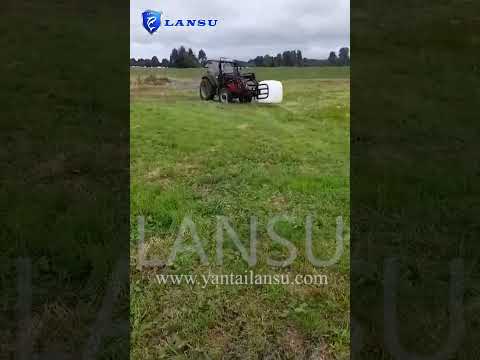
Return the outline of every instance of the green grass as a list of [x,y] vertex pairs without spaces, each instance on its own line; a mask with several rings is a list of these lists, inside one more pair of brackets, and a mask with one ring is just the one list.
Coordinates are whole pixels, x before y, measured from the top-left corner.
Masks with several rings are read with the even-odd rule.
[[[279,68],[256,70],[258,78],[283,80],[285,97],[282,105],[240,104],[221,105],[215,102],[201,102],[198,97],[199,69],[131,69],[131,223],[134,230],[137,215],[145,216],[150,255],[166,258],[183,218],[188,215],[194,220],[211,265],[203,265],[195,253],[182,253],[173,266],[152,271],[132,271],[131,291],[132,355],[133,359],[222,359],[256,359],[260,358],[291,359],[304,354],[305,358],[320,353],[328,359],[343,359],[349,357],[349,259],[348,240],[341,261],[328,269],[316,269],[307,261],[304,250],[305,215],[315,213],[314,248],[318,257],[327,258],[334,252],[335,218],[343,216],[348,233],[349,217],[349,68]],[[250,215],[258,217],[259,260],[254,272],[261,274],[328,274],[329,286],[209,286],[203,289],[199,286],[160,286],[154,282],[154,273],[177,274],[242,274],[250,270],[235,248],[226,244],[224,266],[219,266],[214,263],[216,215],[228,216],[244,243],[248,243]],[[266,223],[271,215],[287,214],[295,219],[278,224],[277,231],[295,244],[299,251],[295,263],[284,269],[273,269],[266,264],[267,254],[277,259],[286,254],[283,247],[273,244],[266,233]],[[143,82],[147,75],[171,79],[170,83],[154,86]],[[132,259],[136,253],[137,231],[131,231]]]

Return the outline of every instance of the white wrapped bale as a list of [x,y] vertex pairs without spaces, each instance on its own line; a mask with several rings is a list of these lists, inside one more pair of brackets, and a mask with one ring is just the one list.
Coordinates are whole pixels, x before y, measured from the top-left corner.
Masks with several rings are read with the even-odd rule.
[[[277,104],[282,102],[283,100],[283,86],[281,82],[280,81],[272,80],[267,80],[259,82],[259,88],[262,89],[262,85],[264,85],[264,84],[268,86],[268,97],[264,98],[260,95],[258,101],[260,103],[272,103]],[[264,90],[261,90],[261,94],[266,94]]]

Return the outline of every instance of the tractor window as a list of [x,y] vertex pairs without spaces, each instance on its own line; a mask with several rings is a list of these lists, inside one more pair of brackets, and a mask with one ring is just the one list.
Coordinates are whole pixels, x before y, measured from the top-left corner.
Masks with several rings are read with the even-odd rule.
[[230,63],[222,63],[222,71],[225,73],[233,73],[234,71],[234,66]]
[[207,72],[212,75],[214,76],[218,76],[219,70],[219,63],[217,62],[211,62],[207,64]]

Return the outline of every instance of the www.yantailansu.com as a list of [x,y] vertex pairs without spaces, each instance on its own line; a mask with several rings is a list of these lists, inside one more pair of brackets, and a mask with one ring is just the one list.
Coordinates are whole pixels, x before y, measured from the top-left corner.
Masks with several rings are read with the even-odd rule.
[[204,288],[210,285],[212,286],[221,285],[230,286],[253,285],[314,285],[319,286],[328,285],[328,277],[324,274],[305,275],[301,274],[294,275],[290,274],[255,274],[252,270],[248,273],[244,274],[205,274],[201,275],[191,274],[156,274],[155,279],[159,285],[199,285]]

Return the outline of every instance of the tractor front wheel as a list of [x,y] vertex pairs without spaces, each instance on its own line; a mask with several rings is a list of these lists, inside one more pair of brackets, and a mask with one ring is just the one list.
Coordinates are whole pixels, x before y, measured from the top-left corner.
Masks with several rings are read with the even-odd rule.
[[231,102],[232,100],[232,95],[228,89],[226,88],[222,88],[220,91],[219,96],[220,102],[226,104]]
[[213,87],[207,78],[203,78],[200,85],[200,96],[202,100],[212,100],[214,96],[214,92],[215,94]]

